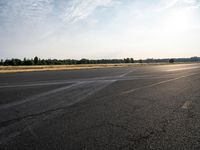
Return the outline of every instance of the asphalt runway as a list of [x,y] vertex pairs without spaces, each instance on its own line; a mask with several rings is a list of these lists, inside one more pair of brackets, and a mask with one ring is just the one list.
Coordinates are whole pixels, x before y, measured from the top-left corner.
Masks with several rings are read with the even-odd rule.
[[200,150],[200,63],[188,64],[160,65],[136,67],[116,68],[67,71],[54,71],[4,74],[0,74],[0,150],[21,150],[25,149],[34,150],[51,150],[55,149],[72,150],[127,150],[131,149],[140,150],[152,149],[177,150]]

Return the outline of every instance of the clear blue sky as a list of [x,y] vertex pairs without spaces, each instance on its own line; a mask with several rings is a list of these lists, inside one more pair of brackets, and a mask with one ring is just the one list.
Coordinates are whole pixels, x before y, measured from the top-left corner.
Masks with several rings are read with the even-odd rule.
[[42,58],[73,58],[77,59],[84,58],[122,58],[126,57],[141,58],[154,58],[183,57],[200,56],[200,0],[0,0],[0,58],[18,58],[38,56]]

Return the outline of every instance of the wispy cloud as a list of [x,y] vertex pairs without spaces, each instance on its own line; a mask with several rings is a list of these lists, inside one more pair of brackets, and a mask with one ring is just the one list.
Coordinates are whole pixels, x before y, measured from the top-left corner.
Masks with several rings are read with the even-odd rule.
[[68,7],[66,7],[64,12],[63,12],[62,16],[61,16],[64,21],[68,23],[74,23],[85,18],[91,14],[92,14],[94,10],[98,7],[102,6],[106,7],[111,5],[113,4],[113,0],[72,0],[68,5]]
[[[101,7],[105,8],[106,7],[112,6],[119,0],[0,0],[0,32],[8,32],[4,34],[13,34],[13,30],[18,36],[23,38],[28,34],[33,37],[34,36],[39,39],[50,36],[54,35],[58,32],[59,33],[64,31],[66,32],[74,27],[71,25],[85,19],[94,13],[97,8]],[[95,18],[95,21],[98,22],[98,18]]]
[[3,22],[8,23],[8,22],[12,23],[16,23],[18,22],[25,23],[31,23],[36,21],[40,21],[44,20],[47,15],[51,12],[52,7],[51,2],[52,4],[52,0],[9,0],[11,1],[5,0],[1,0],[0,3],[0,19],[5,21]]
[[58,19],[60,19],[66,23],[74,23],[78,21],[86,18],[98,7],[107,7],[113,4],[115,0],[67,0],[69,1],[62,0],[56,1],[58,0],[1,0],[0,3],[0,19],[4,22],[11,22],[11,23],[19,21],[20,22],[24,22],[43,21],[48,15],[52,15]]
[[199,8],[200,6],[200,1],[198,0],[171,0],[165,1],[167,0],[162,0],[161,3],[160,9],[159,7],[157,10],[158,11],[160,11],[169,9],[178,7],[181,8]]

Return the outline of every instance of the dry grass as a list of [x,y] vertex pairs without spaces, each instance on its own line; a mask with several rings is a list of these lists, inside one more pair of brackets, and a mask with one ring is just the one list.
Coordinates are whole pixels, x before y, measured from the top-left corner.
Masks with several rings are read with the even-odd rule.
[[146,63],[138,64],[140,63],[135,63],[133,64],[89,64],[71,65],[51,65],[33,66],[0,66],[0,73],[10,73],[23,72],[27,72],[44,71],[51,71],[68,70],[75,70],[88,69],[92,69],[109,68],[126,67],[137,67],[149,65],[169,65],[169,63],[152,63],[144,64]]
[[90,69],[107,68],[120,67],[124,67],[133,66],[133,64],[83,64],[79,65],[52,65],[36,66],[0,66],[0,73],[8,73],[25,72],[42,71],[48,71],[65,70],[75,70],[86,69]]

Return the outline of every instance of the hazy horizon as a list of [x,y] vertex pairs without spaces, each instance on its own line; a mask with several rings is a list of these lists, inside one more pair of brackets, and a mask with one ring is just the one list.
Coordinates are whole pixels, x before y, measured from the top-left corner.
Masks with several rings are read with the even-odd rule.
[[37,56],[41,58],[74,59],[79,59],[83,58],[92,59],[99,59],[103,58],[107,59],[132,57],[135,59],[158,58],[183,58],[196,56],[200,56],[200,0],[151,0],[151,2],[148,0],[9,0],[0,0],[0,59],[13,58],[18,58],[22,59],[25,57],[30,58]]

